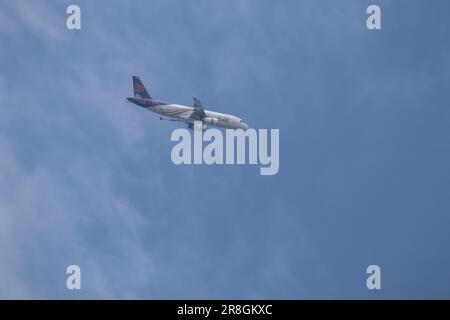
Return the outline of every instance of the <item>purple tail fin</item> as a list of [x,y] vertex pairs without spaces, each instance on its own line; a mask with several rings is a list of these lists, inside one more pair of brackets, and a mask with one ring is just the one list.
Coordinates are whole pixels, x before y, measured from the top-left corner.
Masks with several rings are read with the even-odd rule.
[[138,98],[152,99],[152,98],[146,89],[142,82],[138,76],[134,76],[132,77],[133,81],[134,96]]

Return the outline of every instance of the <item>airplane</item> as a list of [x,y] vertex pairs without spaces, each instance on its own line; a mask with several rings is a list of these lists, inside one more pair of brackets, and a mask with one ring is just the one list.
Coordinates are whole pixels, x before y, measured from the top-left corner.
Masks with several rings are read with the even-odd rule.
[[207,130],[207,125],[229,129],[239,129],[248,130],[248,125],[240,118],[235,116],[207,110],[204,109],[200,100],[194,97],[193,106],[185,106],[177,104],[168,103],[156,100],[149,94],[142,82],[138,76],[132,76],[134,93],[134,97],[128,97],[127,100],[139,106],[163,116],[160,120],[180,121],[188,124],[188,128],[194,130],[194,121],[201,121],[202,125],[202,131]]

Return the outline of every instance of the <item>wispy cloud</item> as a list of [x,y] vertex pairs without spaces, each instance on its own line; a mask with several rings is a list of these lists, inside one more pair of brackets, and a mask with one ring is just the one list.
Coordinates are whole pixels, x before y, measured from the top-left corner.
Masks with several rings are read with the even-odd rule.
[[[399,255],[407,246],[403,241],[428,248],[414,261],[420,265],[422,257],[437,257],[437,247],[445,251],[448,233],[440,216],[431,214],[423,221],[420,208],[448,209],[447,162],[448,113],[438,107],[447,100],[448,61],[443,33],[431,38],[432,30],[444,30],[448,19],[434,19],[437,28],[416,24],[409,14],[404,20],[383,24],[393,32],[368,33],[364,28],[365,2],[291,1],[276,3],[272,1],[172,1],[98,2],[78,0],[82,10],[82,31],[68,31],[65,27],[65,2],[19,1],[2,3],[0,11],[0,283],[0,298],[288,298],[369,297],[364,288],[365,263],[373,257],[390,264],[394,284],[408,281],[402,265],[411,258]],[[131,94],[131,74],[139,74],[155,97],[188,105],[192,96],[198,96],[212,109],[240,115],[257,127],[281,128],[281,174],[263,180],[252,167],[177,167],[170,163],[170,133],[175,124],[161,122],[149,112],[125,103],[125,97]],[[82,266],[82,292],[71,292],[65,289],[65,268],[71,263]],[[406,36],[403,27],[429,45],[425,50]],[[389,4],[386,19],[405,8],[400,4]],[[408,1],[407,10],[437,10]],[[407,234],[402,227],[406,211],[411,222]],[[421,226],[433,227],[433,233],[424,239]],[[448,279],[448,273],[439,273],[440,279]],[[393,296],[401,297],[401,285]],[[426,191],[415,185],[431,186]],[[435,113],[426,113],[429,104]]]

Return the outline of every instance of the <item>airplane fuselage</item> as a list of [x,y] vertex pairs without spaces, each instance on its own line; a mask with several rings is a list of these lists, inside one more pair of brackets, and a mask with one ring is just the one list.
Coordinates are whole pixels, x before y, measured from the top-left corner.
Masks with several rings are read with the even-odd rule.
[[[185,106],[177,104],[172,104],[159,101],[153,99],[149,99],[134,97],[129,97],[127,100],[146,109],[154,112],[162,116],[172,120],[185,122],[191,126],[195,120],[192,116],[194,112],[194,108],[189,106]],[[206,110],[204,110],[206,115],[201,121],[204,125],[208,125],[230,129],[241,129],[245,130],[248,129],[248,125],[241,119],[235,116],[217,112]]]

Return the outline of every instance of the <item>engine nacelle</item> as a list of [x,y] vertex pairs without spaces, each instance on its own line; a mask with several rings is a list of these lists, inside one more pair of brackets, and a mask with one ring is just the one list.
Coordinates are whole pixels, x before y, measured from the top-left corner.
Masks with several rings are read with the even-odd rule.
[[217,125],[218,121],[218,119],[213,117],[206,117],[202,119],[203,123],[213,125]]

